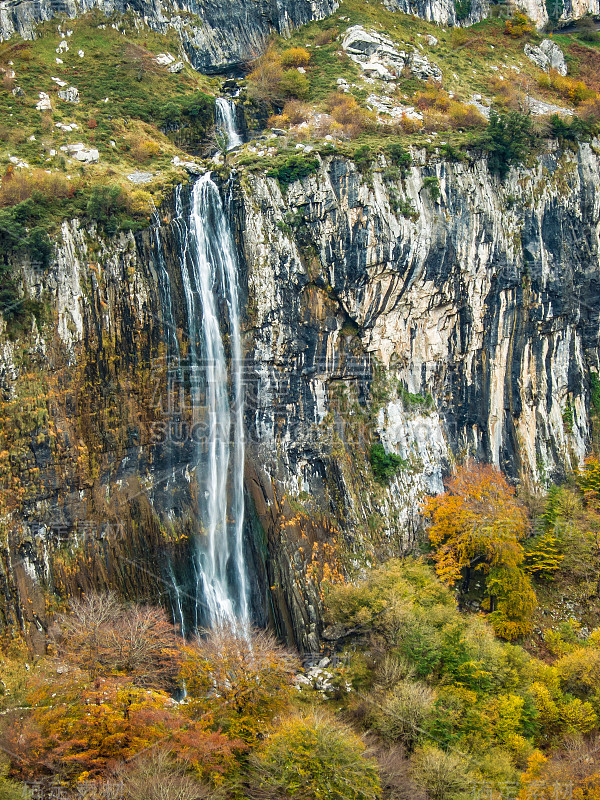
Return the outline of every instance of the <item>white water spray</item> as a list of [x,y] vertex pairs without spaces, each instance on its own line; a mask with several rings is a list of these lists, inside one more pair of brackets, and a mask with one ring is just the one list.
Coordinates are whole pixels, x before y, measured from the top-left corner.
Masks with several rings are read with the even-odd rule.
[[[192,196],[186,264],[182,264],[182,280],[186,303],[190,341],[190,377],[194,421],[202,421],[204,437],[199,447],[196,475],[198,483],[201,531],[197,540],[196,563],[196,618],[204,620],[211,627],[227,626],[247,628],[249,623],[248,586],[243,548],[244,504],[243,491],[244,452],[242,362],[237,260],[235,246],[218,190],[208,173],[195,183]],[[226,311],[229,352],[225,348],[225,333],[222,329],[223,311]]]

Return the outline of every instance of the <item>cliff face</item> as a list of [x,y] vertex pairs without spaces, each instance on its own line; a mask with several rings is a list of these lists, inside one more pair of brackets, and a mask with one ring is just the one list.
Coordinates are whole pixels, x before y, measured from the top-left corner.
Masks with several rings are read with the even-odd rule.
[[203,72],[209,73],[226,71],[237,67],[262,53],[267,36],[274,31],[285,34],[298,26],[313,20],[319,20],[332,13],[337,7],[335,0],[259,0],[248,3],[241,0],[186,0],[182,3],[161,2],[161,0],[60,0],[0,0],[0,41],[7,39],[16,33],[26,39],[34,38],[36,25],[62,13],[71,18],[92,9],[98,9],[107,14],[132,12],[153,29],[164,33],[169,27],[177,31],[192,65]]
[[[256,378],[255,408],[248,412],[248,426],[256,445],[255,461],[264,469],[263,482],[306,506],[309,518],[319,506],[362,554],[388,540],[405,547],[416,525],[416,499],[423,490],[440,491],[443,468],[451,458],[468,454],[495,463],[513,477],[539,484],[575,465],[584,455],[588,426],[590,371],[598,368],[600,298],[598,294],[598,158],[594,146],[582,145],[577,153],[547,152],[535,167],[512,172],[504,184],[489,174],[485,162],[419,164],[401,181],[391,181],[383,163],[364,176],[349,162],[335,157],[325,159],[318,173],[282,193],[272,179],[252,178],[243,197],[244,245],[249,278],[250,352]],[[388,489],[373,486],[363,453],[376,437],[407,462]],[[416,211],[409,220],[393,209],[409,202]]]
[[[284,34],[301,25],[327,17],[338,8],[337,0],[258,0],[248,3],[241,0],[186,0],[176,3],[164,0],[32,0],[0,0],[0,42],[16,34],[26,39],[34,39],[36,25],[63,14],[70,18],[96,8],[106,14],[131,12],[153,30],[164,32],[169,28],[177,31],[192,65],[204,73],[217,73],[235,69],[261,53],[267,38],[273,31]],[[416,16],[441,25],[470,25],[488,17],[493,4],[486,0],[473,0],[459,16],[455,0],[385,0],[386,8]],[[566,23],[590,14],[600,14],[600,0],[556,0],[555,18]],[[540,30],[549,20],[546,2],[542,0],[519,0],[515,6],[524,10]]]
[[[453,458],[467,454],[496,463],[516,479],[542,484],[582,459],[589,434],[590,372],[597,370],[600,324],[598,159],[595,142],[572,151],[545,152],[536,165],[511,172],[504,184],[489,174],[485,162],[428,161],[421,153],[404,179],[396,176],[382,160],[361,173],[353,163],[334,155],[323,156],[318,172],[282,192],[275,180],[249,171],[235,181],[230,207],[242,261],[241,288],[245,310],[246,536],[255,620],[272,623],[305,650],[318,647],[322,579],[385,554],[404,552],[411,546],[419,526],[418,503],[424,492],[441,491],[443,473]],[[187,338],[180,263],[187,199],[177,213],[166,208],[160,228],[107,240],[74,222],[63,226],[53,265],[42,275],[22,264],[25,292],[47,304],[46,322],[13,340],[3,333],[0,372],[3,392],[0,461],[3,482],[2,612],[4,624],[21,623],[34,643],[44,626],[45,610],[39,584],[66,594],[88,587],[116,587],[121,593],[184,606],[197,512],[185,381],[178,388],[168,358],[173,331],[183,354]],[[367,456],[375,441],[404,459],[390,485],[377,484]]]

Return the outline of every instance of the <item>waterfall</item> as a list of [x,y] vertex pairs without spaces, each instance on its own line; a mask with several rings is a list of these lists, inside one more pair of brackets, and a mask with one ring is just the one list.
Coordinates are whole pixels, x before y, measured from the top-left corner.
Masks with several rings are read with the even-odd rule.
[[236,108],[235,103],[232,99],[224,98],[217,98],[216,105],[215,121],[217,130],[226,138],[227,150],[230,150],[241,145],[244,141],[237,131],[236,118]]
[[196,182],[192,193],[189,223],[182,229],[180,194],[176,194],[176,209],[181,249],[181,271],[189,340],[188,367],[193,426],[196,444],[194,470],[198,490],[199,528],[192,567],[195,578],[194,627],[240,626],[247,628],[249,621],[248,585],[243,548],[244,509],[243,486],[244,454],[242,357],[237,259],[234,241],[217,187],[208,173]]

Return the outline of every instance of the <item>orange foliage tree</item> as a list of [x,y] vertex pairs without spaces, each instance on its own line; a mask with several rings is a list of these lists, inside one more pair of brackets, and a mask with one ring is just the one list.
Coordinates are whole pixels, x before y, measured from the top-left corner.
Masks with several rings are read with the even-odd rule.
[[112,677],[87,681],[81,672],[74,676],[72,668],[66,677],[51,676],[46,680],[37,678],[28,694],[32,709],[14,717],[8,733],[4,737],[7,748],[13,755],[13,772],[20,779],[40,779],[44,776],[59,776],[61,780],[71,784],[84,780],[104,777],[120,763],[128,761],[139,754],[158,748],[176,754],[176,759],[198,775],[218,783],[221,776],[235,768],[235,750],[243,748],[242,742],[235,742],[210,728],[212,720],[209,716],[193,720],[183,714],[180,706],[164,692],[142,688],[120,678]]
[[530,619],[535,607],[535,595],[529,578],[523,570],[524,552],[521,542],[528,532],[528,520],[524,507],[500,471],[493,467],[469,463],[457,469],[448,483],[447,491],[441,495],[426,500],[422,509],[430,521],[429,536],[437,573],[444,583],[451,587],[460,582],[459,589],[462,596],[468,594],[474,570],[486,580],[487,599],[485,604],[490,611],[490,621],[499,635],[510,640],[529,631]]

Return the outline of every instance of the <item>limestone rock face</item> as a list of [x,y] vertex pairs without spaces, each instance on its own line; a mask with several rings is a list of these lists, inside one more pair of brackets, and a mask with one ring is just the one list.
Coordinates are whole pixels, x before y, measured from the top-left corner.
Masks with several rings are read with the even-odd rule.
[[[404,183],[390,187],[375,168],[370,186],[347,160],[328,157],[317,176],[293,185],[283,197],[273,180],[253,176],[248,202],[244,243],[249,271],[250,302],[255,314],[254,358],[271,363],[294,363],[301,348],[296,323],[305,337],[309,330],[301,325],[303,297],[323,291],[332,310],[326,327],[309,349],[315,360],[301,364],[313,384],[304,416],[319,425],[327,413],[327,375],[339,368],[345,328],[354,325],[362,349],[394,373],[410,393],[432,394],[449,449],[469,448],[477,457],[497,464],[514,476],[527,474],[538,482],[581,459],[588,434],[589,370],[596,368],[600,303],[592,290],[598,280],[598,208],[594,176],[598,174],[598,158],[589,145],[580,145],[577,155],[546,153],[536,171],[515,171],[503,185],[490,175],[483,161],[471,166],[444,162],[414,167]],[[263,431],[282,431],[267,407],[257,412],[255,423]],[[395,210],[389,194],[396,192],[416,211],[409,220]],[[303,222],[296,235],[285,234],[284,217],[301,213]],[[265,379],[256,397],[272,397],[278,386]],[[315,252],[320,266],[316,277],[306,265],[307,251]],[[441,195],[433,201],[426,187],[426,178],[437,179]],[[573,425],[567,431],[561,414],[568,403],[574,410]],[[300,441],[291,433],[285,458],[293,465],[293,454]],[[307,477],[298,480],[311,492],[311,464],[306,463]]]
[[567,76],[567,65],[562,50],[556,43],[549,39],[544,39],[539,46],[525,45],[524,51],[528,58],[541,69],[547,72],[551,69],[556,70],[561,76]]
[[[153,29],[164,32],[170,27],[179,33],[184,48],[193,66],[201,71],[210,73],[224,71],[243,64],[260,53],[270,32],[276,31],[284,34],[298,26],[331,14],[337,7],[337,0],[260,0],[249,2],[242,0],[223,0],[217,3],[210,0],[185,0],[181,3],[168,0],[66,0],[58,4],[52,0],[0,0],[0,42],[16,33],[26,39],[34,38],[36,25],[60,13],[72,18],[95,7],[107,13],[132,11]],[[57,51],[59,55],[68,49],[68,43],[65,39]]]
[[367,76],[387,81],[394,81],[399,77],[404,69],[408,68],[413,76],[425,81],[430,78],[436,81],[442,81],[442,72],[436,65],[431,63],[426,56],[413,48],[411,53],[399,50],[390,39],[376,31],[372,30],[368,31],[361,26],[353,26],[347,30],[342,43],[342,47],[354,62],[358,64]]

